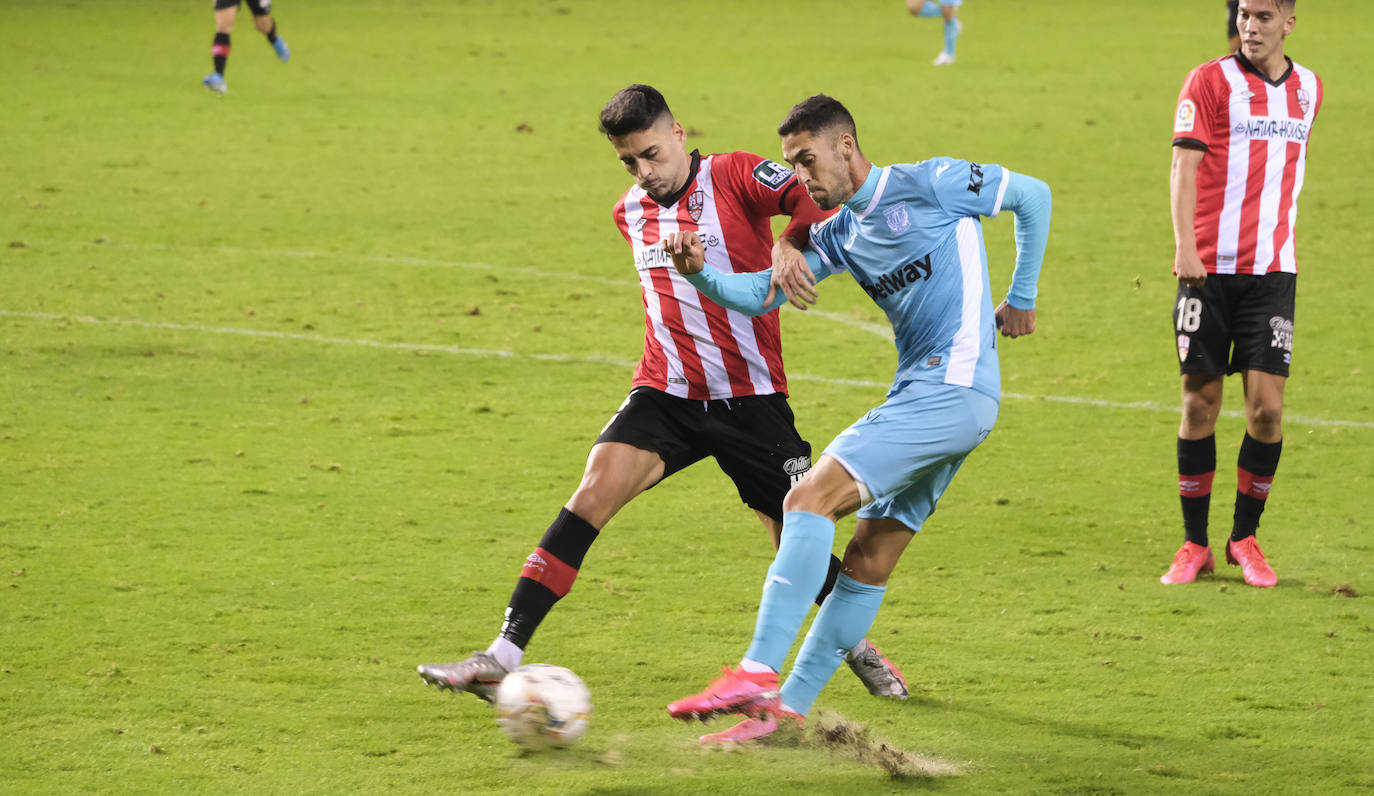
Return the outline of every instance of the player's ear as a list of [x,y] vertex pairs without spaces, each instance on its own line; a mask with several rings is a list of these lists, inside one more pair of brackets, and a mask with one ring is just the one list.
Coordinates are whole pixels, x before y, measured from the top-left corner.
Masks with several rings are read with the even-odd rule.
[[682,125],[675,118],[672,123],[671,133],[675,141],[680,142],[685,142],[685,131]]

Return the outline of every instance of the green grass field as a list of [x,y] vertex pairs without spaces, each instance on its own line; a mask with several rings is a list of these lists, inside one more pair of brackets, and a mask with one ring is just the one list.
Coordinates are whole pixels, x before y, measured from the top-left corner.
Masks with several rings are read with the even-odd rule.
[[[1369,315],[1371,71],[1364,3],[1304,0],[1288,52],[1323,75],[1328,95],[1313,139],[1300,223],[1301,290],[1283,459],[1260,537],[1281,580],[1276,590],[1249,589],[1230,566],[1193,585],[1165,588],[1156,581],[1181,539],[1174,471],[1177,386],[1169,313],[1174,294],[1167,186],[1171,116],[1185,71],[1225,50],[1220,2],[969,1],[957,66],[932,69],[940,25],[908,17],[901,3],[350,0],[279,0],[275,13],[295,58],[284,67],[241,15],[223,98],[198,85],[210,68],[210,3],[11,0],[0,28],[0,726],[0,792],[114,792],[654,794],[1353,793],[1374,789],[1374,542],[1370,542],[1373,346],[1361,320]],[[777,157],[776,123],[794,102],[821,90],[854,111],[866,154],[880,164],[947,154],[1006,165],[1050,182],[1056,202],[1035,335],[1002,345],[1005,398],[997,431],[971,458],[899,567],[872,636],[906,671],[914,693],[904,704],[874,700],[842,669],[817,703],[899,748],[957,765],[956,776],[903,778],[819,745],[708,753],[662,709],[744,652],[772,549],[721,473],[705,463],[653,489],[605,528],[574,589],[536,636],[527,659],[567,665],[586,679],[597,705],[588,737],[563,754],[521,756],[477,700],[423,688],[415,664],[460,658],[493,638],[521,562],[577,483],[589,443],[625,395],[644,332],[637,286],[609,209],[630,181],[594,127],[602,103],[636,80],[661,87],[703,152],[745,149]],[[853,283],[825,282],[820,312],[783,314],[798,426],[817,448],[883,397],[894,359],[877,311]],[[1232,378],[1220,427],[1214,546],[1228,528],[1241,387]],[[986,223],[995,295],[1010,278],[1011,219]]]

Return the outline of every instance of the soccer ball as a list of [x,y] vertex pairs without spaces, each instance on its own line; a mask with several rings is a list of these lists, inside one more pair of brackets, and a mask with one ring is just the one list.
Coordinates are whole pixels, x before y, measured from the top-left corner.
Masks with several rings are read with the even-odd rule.
[[537,750],[570,746],[586,732],[592,705],[587,687],[573,672],[565,668],[546,664],[529,664],[518,668],[504,678],[497,691],[495,701],[498,725],[511,740],[526,749]]

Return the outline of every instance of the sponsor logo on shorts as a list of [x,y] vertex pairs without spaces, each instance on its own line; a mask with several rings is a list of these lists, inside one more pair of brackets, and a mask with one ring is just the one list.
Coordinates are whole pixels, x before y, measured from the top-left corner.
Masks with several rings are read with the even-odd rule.
[[1195,122],[1196,108],[1192,100],[1188,99],[1184,99],[1180,103],[1177,110],[1174,128],[1174,132],[1179,133],[1193,131]]
[[1177,338],[1177,348],[1180,361],[1181,362],[1185,361],[1190,347],[1190,336],[1181,334]]
[[928,358],[927,362],[927,366],[932,367],[937,367],[941,364],[942,360],[942,356],[933,356]]
[[809,457],[804,456],[788,459],[783,466],[784,472],[789,475],[797,475],[802,474],[809,470],[811,463]]
[[[1271,348],[1278,348],[1291,353],[1293,334],[1293,322],[1280,316],[1274,316],[1270,318],[1269,324],[1273,333],[1270,344]],[[1287,356],[1284,360],[1287,364]]]

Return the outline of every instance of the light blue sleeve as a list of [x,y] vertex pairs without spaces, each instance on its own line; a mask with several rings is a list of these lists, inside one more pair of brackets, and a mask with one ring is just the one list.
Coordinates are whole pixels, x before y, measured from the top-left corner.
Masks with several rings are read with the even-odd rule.
[[977,216],[995,217],[1001,209],[1007,184],[1008,170],[997,164],[980,164],[954,158],[938,157],[922,163],[917,172],[926,175],[930,182],[930,189],[941,208],[954,217]]
[[[722,306],[749,316],[763,315],[777,308],[788,300],[780,289],[771,303],[765,306],[764,300],[769,291],[772,269],[751,273],[726,274],[710,267],[704,267],[700,272],[686,276],[687,281],[713,301]],[[808,266],[818,282],[830,275],[831,271],[825,267],[818,255],[809,248],[803,252]]]
[[1046,183],[1036,178],[1013,172],[1007,172],[1005,193],[1000,204],[1014,213],[1014,236],[1017,253],[1015,266],[1007,298],[1008,304],[1016,309],[1025,310],[1035,309],[1038,279],[1048,241],[1052,204],[1051,190]]

